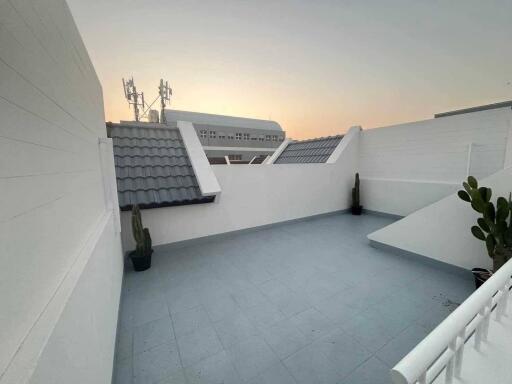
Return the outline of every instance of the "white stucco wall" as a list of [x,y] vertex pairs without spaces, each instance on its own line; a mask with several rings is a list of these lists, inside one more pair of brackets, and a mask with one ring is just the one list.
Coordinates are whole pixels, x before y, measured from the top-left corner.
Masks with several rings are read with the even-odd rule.
[[362,131],[360,146],[361,192],[361,200],[364,207],[371,210],[400,215],[406,215],[446,196],[468,175],[468,158],[471,144],[471,156],[469,162],[469,173],[479,178],[491,175],[504,167],[507,149],[507,143],[512,125],[512,110],[508,108],[498,109],[440,118]]
[[436,182],[417,180],[411,180],[368,178],[361,178],[360,196],[362,204],[368,210],[400,216],[405,216],[419,209],[435,202],[447,196],[458,189],[458,185],[454,183],[444,182]]
[[[105,136],[102,90],[85,48],[64,0],[26,1],[0,2],[0,117],[0,257],[3,266],[0,270],[0,383],[110,383],[117,312],[122,271],[119,235],[115,233],[115,215],[108,205],[101,166],[98,138]],[[95,300],[91,300],[91,292],[103,292]]]
[[[470,269],[476,267],[491,267],[491,260],[487,254],[484,243],[474,238],[470,231],[471,226],[476,224],[476,220],[479,216],[467,203],[459,199],[454,192],[447,197],[369,235],[368,238],[383,244],[395,247],[460,267]],[[507,197],[512,190],[512,168],[508,168],[482,180],[478,184],[491,188],[493,192],[493,199],[494,203],[499,195]]]
[[[220,199],[214,203],[142,210],[144,225],[149,228],[155,245],[164,244],[295,219],[349,208],[351,203],[351,190],[358,164],[359,129],[347,138],[347,146],[335,164],[300,164],[215,166],[211,166],[221,187]],[[125,250],[134,249],[130,226],[130,212],[123,212],[121,220],[123,231],[123,244]]]

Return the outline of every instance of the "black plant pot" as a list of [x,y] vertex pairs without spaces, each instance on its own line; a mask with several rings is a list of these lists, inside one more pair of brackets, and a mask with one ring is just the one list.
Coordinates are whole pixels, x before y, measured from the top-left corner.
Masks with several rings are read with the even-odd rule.
[[363,207],[361,206],[353,206],[352,205],[351,210],[352,215],[361,215]]
[[153,250],[151,250],[151,252],[147,255],[141,256],[137,255],[135,251],[130,252],[129,256],[132,262],[134,270],[138,272],[140,271],[144,271],[150,268],[151,266],[151,261]]
[[492,274],[493,273],[489,270],[481,268],[473,268],[472,271],[474,278],[475,284],[475,288],[477,289],[484,283],[489,279]]

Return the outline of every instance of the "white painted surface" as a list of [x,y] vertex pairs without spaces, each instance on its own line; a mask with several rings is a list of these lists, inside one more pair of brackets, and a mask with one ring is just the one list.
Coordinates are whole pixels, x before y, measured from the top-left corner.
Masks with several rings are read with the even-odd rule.
[[380,212],[403,216],[408,215],[420,208],[431,204],[447,196],[457,190],[460,184],[445,182],[439,182],[419,180],[410,180],[367,178],[361,178],[360,191],[361,202],[365,209]]
[[[239,165],[231,167],[221,166],[211,166],[222,188],[222,196],[217,203],[161,208],[142,211],[144,225],[148,227],[155,245],[164,244],[232,231],[325,213],[349,208],[351,203],[351,189],[357,168],[359,135],[353,135],[336,164],[282,164],[275,166],[256,167],[252,165]],[[123,231],[123,246],[125,250],[133,249],[133,241],[130,231],[130,212],[123,212],[121,220]]]
[[[35,370],[40,383],[66,383],[78,381],[74,370],[86,372],[80,379],[84,382],[106,383],[110,381],[111,361],[105,364],[104,359],[113,355],[120,277],[122,272],[118,238],[112,229],[112,211],[107,209],[108,205],[101,168],[99,138],[105,136],[105,128],[101,87],[66,3],[60,0],[28,2],[14,0],[0,3],[0,115],[2,119],[0,134],[0,256],[3,267],[0,272],[0,383],[27,383]],[[69,349],[57,347],[62,334],[76,333],[72,341],[87,349],[74,351],[66,358]],[[91,284],[96,291],[109,289],[105,296],[93,302],[82,287]],[[93,312],[98,315],[94,322],[82,322],[77,329],[78,319]],[[108,259],[101,270],[91,265]],[[62,376],[51,375],[51,369],[62,369]],[[65,362],[66,367],[56,368],[55,361]]]
[[347,132],[344,136],[342,140],[338,143],[338,145],[335,149],[331,154],[327,161],[327,163],[336,163],[343,152],[347,144],[348,141],[349,143],[351,137],[359,135],[361,130],[362,130],[361,126],[352,126]]
[[458,307],[392,369],[391,376],[394,384],[439,383],[486,383],[492,378],[493,383],[510,383],[510,367],[504,364],[504,356],[509,356],[512,351],[512,318],[506,315],[511,311],[512,297],[510,293],[512,268],[512,262],[509,261]]
[[[507,142],[510,138],[512,112],[511,108],[498,109],[427,120],[362,131],[360,149],[361,178],[363,179],[361,189],[361,204],[368,209],[400,215],[407,214],[423,207],[447,195],[453,190],[449,185],[458,185],[467,176],[468,160],[470,173],[478,178],[488,176],[504,167],[505,162]],[[472,145],[471,158],[468,159],[469,145]]]
[[192,123],[183,121],[178,121],[177,124],[192,165],[200,189],[203,196],[215,196],[220,194],[221,190],[216,177],[212,169],[197,135]]
[[[471,226],[475,224],[479,215],[472,209],[468,203],[463,201],[454,193],[433,204],[423,208],[396,222],[369,235],[369,239],[434,259],[464,268],[469,269],[476,267],[491,267],[491,260],[487,254],[484,242],[474,238],[470,231]],[[492,187],[494,203],[498,196],[507,196],[512,190],[512,168],[508,168],[478,182],[481,186]]]

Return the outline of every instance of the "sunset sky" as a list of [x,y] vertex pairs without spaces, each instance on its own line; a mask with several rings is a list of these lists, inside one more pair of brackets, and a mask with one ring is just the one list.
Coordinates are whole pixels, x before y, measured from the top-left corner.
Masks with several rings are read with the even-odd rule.
[[512,1],[334,1],[288,1],[140,0],[67,0],[103,86],[106,120],[131,119],[133,115],[123,95],[121,78],[133,76],[139,89],[143,90],[148,101],[157,96],[157,86],[160,78],[168,79],[173,89],[171,108],[186,110],[276,120],[291,138],[306,138],[342,133],[354,124],[369,128],[432,117],[436,112],[512,99]]

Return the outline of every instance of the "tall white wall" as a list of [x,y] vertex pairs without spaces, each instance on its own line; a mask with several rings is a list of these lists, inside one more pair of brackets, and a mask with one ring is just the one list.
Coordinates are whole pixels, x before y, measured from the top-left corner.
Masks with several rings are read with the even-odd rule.
[[[411,252],[463,268],[470,269],[476,267],[492,267],[491,259],[488,257],[484,242],[480,241],[473,237],[470,231],[471,226],[475,224],[479,215],[470,207],[469,203],[460,200],[456,194],[452,194],[447,197],[433,204],[421,209],[402,219],[369,235],[368,239],[387,245]],[[478,184],[491,188],[493,192],[493,199],[494,203],[499,195],[507,198],[512,189],[512,167],[500,171],[487,178],[481,180]]]
[[[460,183],[469,173],[479,178],[488,176],[504,167],[507,149],[507,144],[512,126],[512,111],[509,107],[397,125],[375,129],[363,130],[360,143],[361,195],[362,203],[367,209],[400,215],[406,215],[446,196],[455,190]],[[508,151],[512,150],[509,143]]]
[[[346,147],[335,164],[301,164],[212,166],[221,188],[220,200],[214,203],[142,210],[144,225],[150,229],[154,244],[158,245],[285,221],[349,208],[351,203],[351,190],[358,165],[359,130],[355,130],[344,138]],[[134,248],[130,227],[130,212],[122,212],[123,241],[124,249],[129,250]]]
[[[104,185],[98,138],[106,136],[101,87],[65,0],[24,1],[23,0],[0,1],[0,258],[2,265],[0,269],[0,383],[67,383],[71,382],[108,383],[110,379],[122,268],[119,236],[115,229],[115,220]],[[93,300],[90,292],[102,292]],[[72,349],[80,345],[81,351]]]

